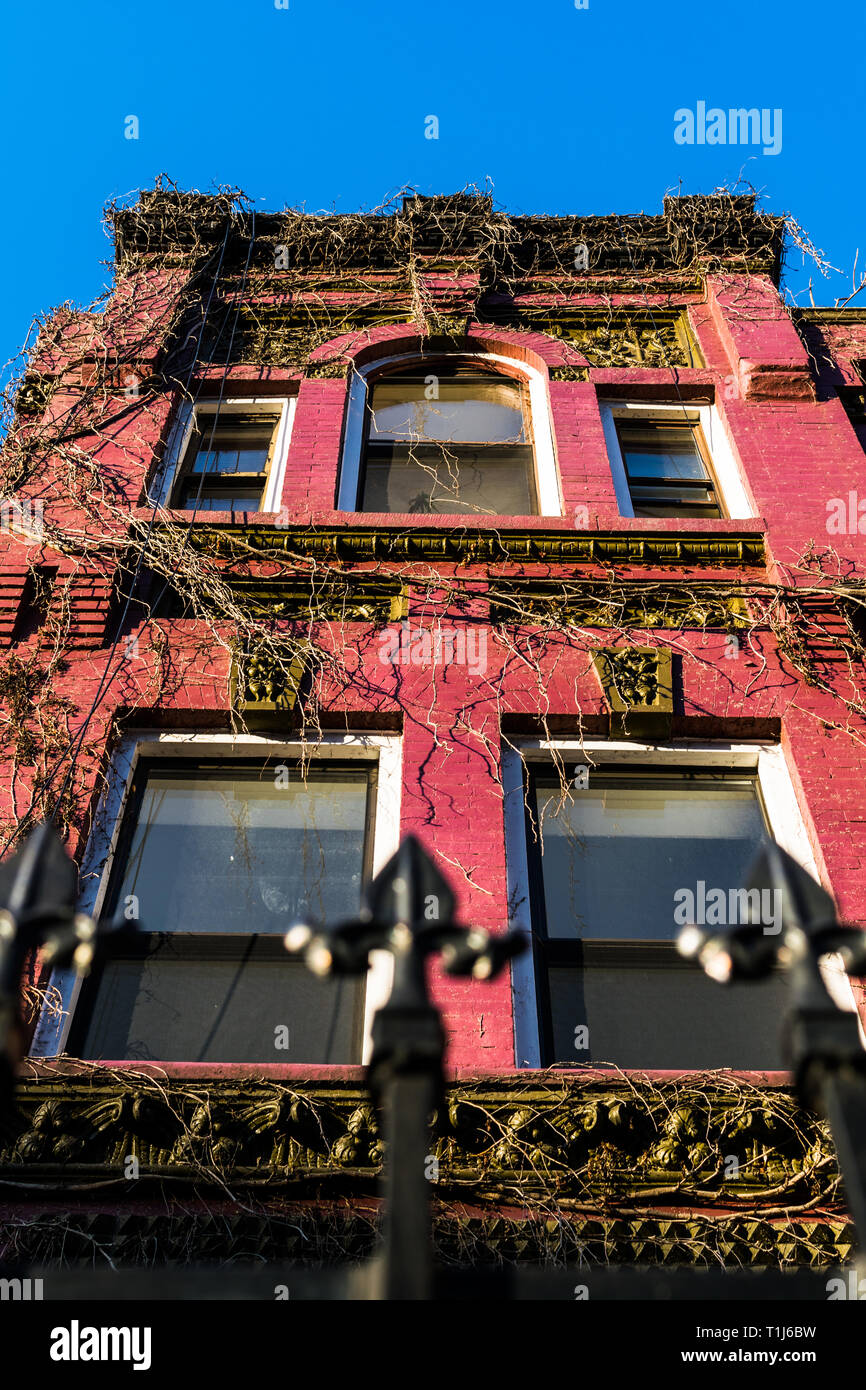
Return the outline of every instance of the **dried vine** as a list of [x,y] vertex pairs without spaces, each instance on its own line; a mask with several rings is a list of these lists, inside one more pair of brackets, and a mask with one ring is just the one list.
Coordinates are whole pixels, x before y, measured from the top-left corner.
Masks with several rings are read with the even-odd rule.
[[[108,774],[107,755],[142,712],[160,712],[180,688],[207,696],[222,682],[227,723],[244,729],[237,692],[294,690],[293,734],[312,758],[324,732],[346,717],[342,695],[353,689],[379,694],[364,664],[387,621],[368,594],[405,589],[429,626],[451,614],[468,623],[489,623],[498,658],[478,680],[476,699],[501,716],[507,675],[519,670],[532,688],[533,718],[552,737],[549,680],[570,657],[574,691],[601,639],[624,646],[662,641],[689,661],[703,661],[695,634],[726,633],[753,657],[752,689],[777,659],[793,692],[800,683],[834,698],[834,728],[863,743],[866,584],[835,551],[812,547],[772,580],[718,577],[640,580],[613,563],[579,574],[514,581],[506,567],[374,560],[357,567],[316,557],[304,546],[262,547],[253,531],[235,540],[230,562],[195,543],[191,527],[158,505],[139,506],[161,465],[168,438],[167,398],[196,403],[204,386],[222,391],[230,365],[293,366],[311,375],[342,376],[351,368],[343,347],[376,323],[413,325],[423,350],[435,355],[454,342],[465,356],[469,322],[507,322],[509,312],[528,328],[555,334],[555,316],[585,310],[588,295],[609,317],[632,321],[643,365],[676,367],[658,323],[665,301],[699,286],[707,271],[770,273],[783,256],[780,221],[755,213],[751,199],[724,194],[672,202],[664,235],[655,218],[510,219],[479,189],[432,202],[406,191],[374,213],[326,216],[290,210],[256,227],[251,203],[236,189],[190,196],[163,179],[131,207],[109,206],[117,277],[108,312],[60,310],[38,322],[34,345],[4,394],[6,431],[0,492],[40,502],[45,517],[39,537],[22,535],[35,600],[47,566],[61,567],[39,632],[18,636],[0,666],[0,755],[8,766],[12,806],[0,828],[4,852],[47,813],[80,844],[85,841]],[[528,1213],[538,1247],[571,1260],[582,1245],[571,1218],[624,1219],[632,1210],[650,1211],[647,1192],[631,1200],[603,1145],[577,1166],[569,1150],[559,1159],[532,1135],[533,1117],[518,1125],[482,1108],[475,1127],[491,1153],[510,1144],[524,1176],[490,1186],[448,1170],[449,1137],[441,1141],[450,1226],[440,1248],[457,1261],[490,1236],[488,1216],[453,1217],[470,1190],[474,1209],[509,1203]],[[781,1175],[761,1218],[790,1222],[806,1213],[840,1216],[835,1170],[824,1153]],[[194,1183],[218,1189],[237,1209],[287,1222],[226,1179],[215,1145],[201,1144],[176,1097],[156,1081],[111,1073],[113,1083],[149,1088],[179,1121]],[[465,708],[448,728],[436,722],[438,672],[433,670],[425,705],[402,698],[399,679],[388,685],[384,703],[422,725],[446,756],[472,739],[498,779],[495,749]],[[114,593],[106,644],[81,656],[72,633],[75,585],[82,574],[101,576]],[[653,1194],[664,1207],[719,1205],[718,1173],[700,1152],[688,1158]],[[49,1248],[55,1227],[49,1219],[27,1237],[6,1227],[11,1252]],[[724,1226],[742,1209],[728,1199],[725,1214],[693,1237],[695,1250],[717,1250]],[[66,691],[72,663],[97,687],[90,710],[79,709]],[[740,1118],[768,1106],[785,1125],[796,1126],[787,1101],[769,1101],[763,1091],[744,1100]],[[645,1101],[674,1124],[682,1092],[668,1083]],[[256,598],[254,578],[291,595],[282,612]],[[585,353],[594,366],[612,360],[604,330]],[[589,247],[589,272],[576,282],[573,249]],[[276,1085],[271,1099],[278,1115],[299,1099]],[[582,738],[586,714],[575,692],[572,723]],[[123,645],[134,638],[143,663],[132,670]],[[788,239],[809,249],[803,233],[788,219]],[[465,864],[452,864],[464,880],[486,893]],[[576,1190],[556,1195],[558,1166]],[[577,351],[560,375],[582,374]],[[447,266],[438,265],[434,245],[448,245]],[[362,1217],[367,1239],[375,1227],[375,1215]],[[559,759],[562,792],[568,794],[568,773]],[[808,1235],[794,1241],[812,1259]],[[457,1092],[453,1105],[479,1108]]]

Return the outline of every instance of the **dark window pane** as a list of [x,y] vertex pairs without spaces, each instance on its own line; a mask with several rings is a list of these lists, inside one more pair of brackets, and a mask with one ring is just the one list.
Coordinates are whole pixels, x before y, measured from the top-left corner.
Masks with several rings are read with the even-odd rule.
[[626,448],[626,466],[629,478],[656,478],[661,482],[668,482],[683,478],[706,478],[706,469],[703,465],[703,459],[693,445],[691,449],[660,449],[658,453],[647,450]]
[[237,471],[243,473],[260,473],[266,470],[268,448],[255,448],[247,446],[238,450],[237,458],[238,460]]
[[208,450],[201,448],[196,454],[191,467],[191,472],[196,474],[205,473],[233,473],[237,471],[237,450],[217,449]]
[[240,449],[227,447],[209,450],[201,450],[196,454],[191,470],[194,474],[207,473],[231,474],[238,473],[265,473],[268,454],[268,447],[256,449]]
[[[225,1062],[345,1063],[360,1061],[363,1012],[363,983],[351,980],[320,980],[284,953],[276,957],[270,943],[251,939],[235,959],[215,953],[210,942],[201,942],[194,960],[177,952],[172,939],[160,945],[148,959],[111,959],[105,967],[81,1055],[93,1059],[181,1060]],[[288,1029],[288,1047],[275,1049],[275,1027],[282,1025]]]
[[635,516],[721,516],[712,480],[709,476],[698,440],[699,430],[697,423],[683,424],[636,419],[617,419],[616,424]]
[[542,870],[548,936],[562,938],[672,940],[680,929],[675,917],[677,890],[688,889],[697,894],[699,880],[708,888],[736,889],[742,886],[744,875],[768,833],[754,784],[750,779],[616,776],[591,773],[588,789],[574,790],[563,804],[559,788],[538,788],[537,801],[543,832]]
[[146,930],[221,933],[283,932],[304,913],[327,922],[357,912],[360,903],[367,793],[367,774],[342,772],[326,779],[309,778],[305,786],[297,773],[288,787],[275,786],[272,768],[255,775],[152,772],[148,778],[119,893],[120,903],[131,893],[139,898],[140,916]]
[[722,928],[748,920],[748,909],[769,904],[747,899],[742,887],[751,861],[768,834],[754,778],[695,773],[636,774],[598,771],[584,790],[574,789],[565,800],[549,778],[536,787],[536,804],[544,836],[540,865],[544,927],[538,946],[549,1013],[548,1061],[607,1063],[635,1069],[720,1067],[781,1068],[778,1036],[784,1009],[784,980],[776,975],[768,983],[722,988],[676,954],[674,939],[688,921]]
[[531,446],[517,446],[502,452],[496,449],[475,449],[462,445],[452,450],[429,448],[370,450],[367,457],[362,509],[366,511],[423,514],[448,514],[529,515],[535,512]]
[[527,443],[520,386],[517,382],[488,378],[451,380],[438,378],[438,397],[428,400],[429,386],[423,380],[413,381],[402,379],[387,380],[374,386],[372,391],[369,430],[370,442],[398,441],[499,442]]
[[219,427],[212,431],[205,421],[190,448],[190,471],[197,473],[265,472],[275,425],[270,424],[263,428],[258,426],[240,430]]
[[256,511],[260,509],[266,479],[268,460],[278,420],[277,416],[229,411],[219,417],[206,411],[197,411],[196,427],[191,437],[173,495],[172,505],[185,510],[218,511]]
[[[783,1070],[785,1066],[780,1045],[782,1021],[786,1010],[787,987],[781,972],[767,980],[722,987],[693,965],[670,958],[663,961],[649,948],[630,966],[591,964],[589,951],[585,969],[553,966],[549,973],[549,982],[554,1061],[616,1065],[633,1069],[722,1068]],[[575,1048],[575,1028],[587,1026],[589,1048]]]
[[634,501],[644,500],[649,503],[653,502],[657,504],[669,503],[694,504],[698,505],[710,502],[714,504],[714,499],[712,485],[708,483],[653,484],[641,483],[631,483],[631,496]]
[[198,485],[190,485],[183,494],[180,505],[181,510],[214,511],[257,511],[261,510],[262,493],[260,488],[241,489],[235,488],[214,490],[204,487],[199,494]]
[[678,453],[668,452],[653,454],[628,449],[624,456],[629,479],[658,479],[663,482],[678,479],[702,479],[706,476],[702,458],[691,453]]
[[665,518],[682,517],[708,517],[717,518],[721,515],[719,507],[714,503],[688,503],[670,502],[659,504],[640,501],[633,503],[633,512],[636,517],[661,517]]
[[720,513],[711,484],[704,487],[684,483],[679,486],[632,484],[630,489],[633,511],[636,516],[705,516],[718,517]]
[[26,579],[14,623],[11,639],[11,643],[29,642],[48,620],[52,596],[56,582],[57,570],[46,566],[39,566],[29,572]]
[[706,477],[706,469],[692,429],[670,428],[625,422],[618,427],[627,471],[630,477],[669,479]]
[[[364,982],[321,982],[285,953],[281,938],[300,916],[332,922],[358,913],[364,863],[368,778],[365,769],[300,770],[277,762],[268,766],[206,768],[154,765],[141,767],[133,793],[132,819],[122,834],[113,900],[121,913],[134,897],[142,932],[114,944],[109,958],[84,989],[76,1028],[86,1057],[170,1060],[352,1062],[360,1059]],[[275,1048],[275,1028],[289,1029],[288,1047]]]

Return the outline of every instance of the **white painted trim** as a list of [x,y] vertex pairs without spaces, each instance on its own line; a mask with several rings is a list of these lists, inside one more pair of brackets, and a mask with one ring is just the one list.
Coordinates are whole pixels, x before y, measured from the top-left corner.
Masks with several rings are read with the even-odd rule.
[[[514,926],[530,935],[532,930],[526,837],[522,761],[549,764],[554,751],[567,763],[583,761],[590,766],[664,764],[674,768],[706,766],[755,772],[773,839],[820,883],[820,878],[783,749],[778,744],[680,741],[675,744],[650,744],[626,741],[534,738],[516,741],[514,749],[503,750],[503,778],[508,899]],[[515,1064],[519,1067],[541,1066],[541,1051],[536,979],[530,951],[512,963],[512,990],[515,1040]],[[861,1040],[866,1048],[866,1035],[849,978],[836,955],[823,958],[820,969],[830,994],[841,1009],[858,1013]]]
[[[400,838],[403,739],[397,735],[376,737],[374,744],[378,751],[378,771],[372,866],[373,876],[380,872],[398,849]],[[375,1013],[387,1001],[393,980],[394,958],[389,952],[373,952],[367,977],[364,1012],[364,1029],[362,1059],[366,1065],[372,1057],[372,1024]]]
[[[518,359],[499,354],[472,351],[468,348],[451,354],[456,358],[469,358],[508,365],[519,372],[528,386],[539,515],[561,517],[564,513],[552,429],[550,406],[546,379],[538,369]],[[428,364],[429,358],[413,352],[381,359],[354,370],[348,394],[337,502],[338,510],[355,512],[359,506],[361,460],[363,449],[368,379],[391,365]]]
[[[775,841],[817,881],[821,882],[819,872],[800,811],[789,769],[782,749],[778,744],[762,748],[759,758],[758,773],[759,783]],[[851,982],[837,953],[822,958],[820,965],[821,973],[829,993],[839,1008],[857,1014],[862,1045],[866,1046],[866,1035]]]
[[172,491],[192,433],[196,409],[207,415],[218,412],[220,416],[237,413],[279,414],[272,459],[260,512],[279,512],[286,471],[289,446],[297,401],[296,396],[266,398],[230,398],[220,402],[206,398],[195,403],[185,402],[180,406],[169,436],[163,461],[149,486],[149,502],[155,499],[159,506],[168,508]]
[[700,425],[712,462],[713,469],[719,488],[722,509],[728,519],[750,519],[756,514],[749,502],[741,473],[716,405],[689,401],[680,406],[675,403],[653,403],[599,400],[599,407],[618,508],[621,516],[634,516],[624,462],[614,420],[631,415],[654,416],[658,419],[696,419]]
[[520,739],[519,746],[524,757],[530,760],[548,761],[554,750],[570,759],[574,755],[584,755],[591,766],[612,763],[628,763],[645,764],[662,761],[675,767],[697,765],[757,769],[760,751],[776,747],[759,741],[737,743],[721,741],[679,740],[675,743],[646,743],[637,741],[566,738],[544,739],[539,737]]
[[634,511],[630,495],[625,466],[615,425],[612,407],[606,403],[600,402],[599,406],[608,457],[619,514],[625,517],[634,517]]
[[[505,843],[509,929],[520,931],[532,941],[532,923],[526,838],[523,765],[520,755],[514,748],[502,747],[502,782],[504,795]],[[542,1065],[534,953],[531,947],[512,960],[511,975],[515,1066],[537,1069]]]
[[[315,762],[352,758],[378,764],[377,788],[373,832],[372,871],[378,873],[399,846],[402,772],[402,738],[396,734],[324,734],[313,744],[255,734],[201,733],[144,730],[123,739],[112,760],[82,865],[81,880],[84,885],[78,909],[94,917],[102,911],[111,873],[113,858],[137,764],[140,758],[181,757],[199,758],[266,755],[292,757],[304,756]],[[63,1018],[58,1024],[44,1008],[35,1029],[30,1056],[53,1057],[64,1052],[81,983],[74,969],[53,970],[49,982],[61,995]],[[364,1016],[363,1062],[368,1062],[372,1047],[371,1032],[373,1014],[389,994],[394,962],[390,954],[376,952],[367,977]]]
[[192,428],[194,416],[192,402],[183,402],[180,406],[170,432],[164,456],[146,491],[146,499],[149,504],[155,503],[162,507],[166,507],[175,481],[180,461],[185,454]]
[[779,744],[759,746],[757,769],[759,786],[775,842],[819,882],[819,872],[804,824],[783,750]]
[[364,372],[356,369],[352,373],[346,408],[346,417],[340,466],[337,509],[342,511],[355,512],[359,507],[360,468],[364,437],[367,384]]
[[296,395],[282,399],[279,422],[274,443],[274,453],[260,510],[264,513],[279,513],[287,464],[288,453],[297,402]]
[[742,474],[731,446],[730,440],[716,404],[701,406],[701,426],[711,457],[714,471],[722,493],[724,509],[729,519],[752,519],[756,513],[747,496]]

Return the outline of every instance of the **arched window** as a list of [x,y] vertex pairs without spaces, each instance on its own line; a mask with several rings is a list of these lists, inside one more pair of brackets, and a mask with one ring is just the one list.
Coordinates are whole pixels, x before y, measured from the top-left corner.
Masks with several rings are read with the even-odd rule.
[[[382,364],[366,380],[362,377],[351,402],[339,502],[342,509],[415,515],[455,514],[485,516],[560,515],[544,387],[539,375],[534,389],[528,375],[505,375],[490,354],[465,359],[457,357]],[[544,418],[540,440],[532,420],[541,412]],[[539,413],[537,401],[539,389],[545,406]]]

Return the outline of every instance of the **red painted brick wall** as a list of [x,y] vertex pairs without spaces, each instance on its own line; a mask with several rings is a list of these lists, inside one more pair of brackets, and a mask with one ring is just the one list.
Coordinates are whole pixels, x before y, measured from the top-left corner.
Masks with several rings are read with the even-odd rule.
[[[549,381],[552,428],[566,515],[560,520],[532,518],[522,528],[573,531],[576,507],[588,508],[588,530],[764,534],[768,566],[743,577],[809,582],[795,566],[808,547],[834,550],[857,576],[866,573],[866,534],[828,534],[829,500],[866,489],[863,445],[834,388],[859,379],[851,363],[866,354],[866,324],[811,331],[824,356],[808,351],[769,278],[744,274],[709,277],[705,294],[653,296],[651,284],[622,305],[681,304],[688,311],[706,366],[692,369],[590,369],[587,380]],[[497,930],[506,925],[504,826],[499,770],[502,718],[550,716],[559,728],[577,730],[577,714],[603,728],[607,708],[585,652],[563,649],[542,659],[542,682],[490,637],[487,674],[477,679],[457,665],[437,674],[434,688],[428,668],[407,667],[397,670],[378,661],[376,636],[351,623],[336,638],[356,644],[365,680],[323,691],[326,720],[337,730],[353,719],[374,728],[403,720],[402,826],[417,833],[453,875],[465,920]],[[863,728],[841,729],[839,704],[794,677],[768,636],[737,660],[725,659],[721,633],[654,634],[681,655],[682,688],[674,735],[744,737],[758,728],[778,730],[816,860],[847,921],[866,926],[866,740]],[[757,514],[752,521],[651,522],[619,518],[599,413],[599,395],[636,395],[648,400],[676,399],[677,389],[687,398],[715,399]],[[76,771],[76,793],[85,812],[110,754],[117,716],[127,727],[229,727],[227,653],[193,623],[165,620],[139,628],[139,659],[114,663]],[[68,494],[62,457],[29,491],[85,535],[116,537],[120,557],[125,527],[149,514],[140,497],[182,395],[180,383],[164,383],[155,395],[130,403],[108,374],[104,395],[115,416],[105,428],[77,439],[117,501],[113,508]],[[10,644],[28,565],[55,566],[69,596],[65,662],[54,683],[73,734],[96,696],[110,657],[112,573],[103,556],[90,565],[57,553],[48,541],[26,543],[8,533],[0,536],[0,640],[3,660],[21,654]],[[274,369],[232,368],[227,391],[299,393],[282,498],[283,521],[335,525],[353,522],[405,531],[418,518],[347,516],[334,510],[347,394],[347,380]],[[514,1062],[510,983],[505,975],[491,986],[437,978],[436,992],[447,1012],[451,1066],[509,1070]],[[181,284],[167,272],[147,276],[144,297],[123,280],[107,307],[96,356],[140,330],[142,314],[153,329],[153,349],[144,374],[158,361],[162,333]],[[66,314],[57,319],[53,340],[42,343],[40,365],[60,380],[49,409],[55,419],[75,410],[81,387],[92,379],[93,319]],[[585,365],[585,359],[555,338],[472,326],[471,337],[487,351],[509,352],[541,369]],[[418,341],[417,327],[395,324],[342,338],[313,354],[321,362],[349,352],[360,362]],[[0,793],[5,828],[26,803],[27,769],[17,768],[18,797]],[[826,668],[841,690],[863,681],[863,672],[832,663]],[[682,581],[685,572],[633,568],[632,575]],[[446,281],[431,290],[460,299],[464,286]],[[172,673],[161,693],[156,676],[160,660]],[[617,637],[600,631],[587,639],[587,647]],[[451,526],[447,518],[423,518],[423,526]],[[527,566],[526,573],[552,573],[545,566]]]

